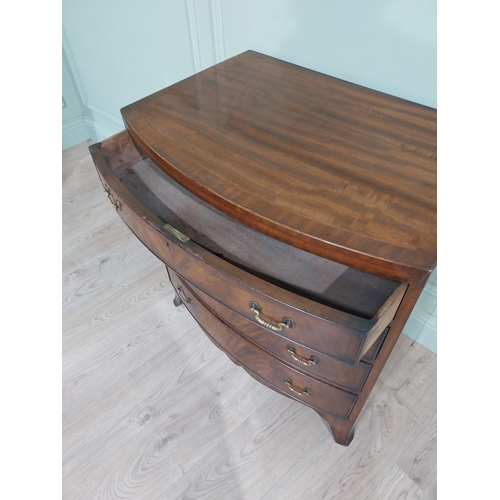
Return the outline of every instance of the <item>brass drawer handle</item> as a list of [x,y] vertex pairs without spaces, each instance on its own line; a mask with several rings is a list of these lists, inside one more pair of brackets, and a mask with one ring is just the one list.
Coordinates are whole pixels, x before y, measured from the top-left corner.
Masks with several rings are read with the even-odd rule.
[[298,356],[295,354],[295,350],[293,346],[291,345],[287,345],[287,350],[290,354],[293,359],[299,363],[307,366],[314,365],[319,363],[319,359],[315,356],[311,356],[310,359],[306,359]]
[[181,286],[179,284],[176,289],[178,295],[184,304],[189,304],[191,303],[191,299],[185,295],[183,290]]
[[121,209],[121,203],[118,201],[113,199],[110,189],[105,189],[105,191],[107,194],[108,199],[111,204],[115,209],[117,211]]
[[260,316],[260,309],[258,304],[254,301],[250,301],[249,304],[250,309],[255,315],[255,319],[258,323],[267,328],[271,330],[279,332],[284,328],[294,328],[295,324],[293,320],[290,318],[285,317],[281,322],[276,325],[270,322],[263,320]]
[[312,390],[308,388],[306,388],[303,390],[298,389],[292,386],[291,380],[289,378],[285,378],[285,383],[289,389],[291,391],[299,395],[303,396],[307,396],[312,395]]

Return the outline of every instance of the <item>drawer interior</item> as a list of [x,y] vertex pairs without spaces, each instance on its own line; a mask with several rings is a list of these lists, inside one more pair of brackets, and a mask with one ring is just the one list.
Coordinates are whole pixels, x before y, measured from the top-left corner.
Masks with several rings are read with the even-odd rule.
[[143,152],[139,150],[125,131],[101,143],[101,150],[107,162],[125,187],[144,205],[162,220],[170,224],[200,245],[233,265],[297,294],[354,315],[369,319],[374,317],[398,286],[399,282],[363,272],[314,255],[273,239],[240,223],[195,197],[172,179],[152,162]]

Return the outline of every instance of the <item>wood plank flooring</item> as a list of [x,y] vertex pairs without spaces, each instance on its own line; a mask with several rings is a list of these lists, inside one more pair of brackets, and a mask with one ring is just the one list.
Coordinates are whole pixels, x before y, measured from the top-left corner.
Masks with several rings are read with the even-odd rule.
[[213,499],[247,500],[340,499],[351,500],[436,499],[436,355],[403,335],[359,418],[353,443],[345,449],[334,442],[321,418],[314,411],[260,385],[233,363],[209,341],[184,307],[173,307],[174,293],[162,264],[135,238],[108,202],[88,153],[88,142],[63,151],[63,499],[132,499],[136,500]]

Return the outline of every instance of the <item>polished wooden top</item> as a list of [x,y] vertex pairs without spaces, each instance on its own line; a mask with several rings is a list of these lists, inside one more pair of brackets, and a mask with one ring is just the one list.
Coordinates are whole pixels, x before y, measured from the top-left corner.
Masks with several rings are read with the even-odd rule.
[[122,114],[132,138],[165,172],[197,196],[237,220],[276,239],[320,256],[385,276],[416,281],[423,279],[436,264],[436,110],[343,81],[254,52],[249,51],[210,68],[124,108]]

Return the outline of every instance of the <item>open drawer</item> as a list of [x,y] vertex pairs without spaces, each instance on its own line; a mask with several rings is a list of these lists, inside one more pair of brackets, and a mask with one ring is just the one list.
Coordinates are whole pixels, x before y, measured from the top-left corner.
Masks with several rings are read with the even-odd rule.
[[407,285],[363,272],[307,253],[268,237],[241,224],[198,199],[173,181],[136,147],[126,131],[90,147],[90,151],[104,187],[112,204],[133,233],[163,262],[198,288],[238,314],[247,318],[258,326],[351,364],[356,364],[377,340],[392,320],[403,297]]

